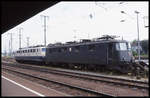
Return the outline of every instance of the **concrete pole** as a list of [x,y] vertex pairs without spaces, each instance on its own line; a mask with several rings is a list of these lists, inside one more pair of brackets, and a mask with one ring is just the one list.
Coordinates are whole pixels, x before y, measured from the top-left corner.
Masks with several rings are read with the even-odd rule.
[[29,47],[29,37],[27,37],[27,47]]
[[139,34],[139,27],[138,16],[139,12],[137,11],[134,12],[137,14],[137,27],[138,39],[138,59],[140,62],[140,47]]
[[19,28],[19,49],[21,49],[21,30],[24,28]]
[[46,18],[49,18],[49,16],[41,15],[41,17],[44,17],[44,44],[46,47]]

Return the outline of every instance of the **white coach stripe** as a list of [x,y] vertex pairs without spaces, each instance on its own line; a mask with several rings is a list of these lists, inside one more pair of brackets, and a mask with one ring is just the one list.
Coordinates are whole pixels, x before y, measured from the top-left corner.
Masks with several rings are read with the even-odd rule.
[[15,82],[15,81],[9,79],[3,76],[1,77],[19,86],[27,90],[40,96],[44,97],[45,96],[35,91],[24,86],[20,84]]

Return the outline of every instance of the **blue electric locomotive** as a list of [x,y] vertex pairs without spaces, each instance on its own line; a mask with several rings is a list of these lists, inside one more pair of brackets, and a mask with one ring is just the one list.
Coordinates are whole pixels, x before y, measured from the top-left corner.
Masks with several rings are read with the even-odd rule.
[[105,36],[101,38],[97,38],[96,40],[82,40],[79,42],[69,42],[65,44],[49,44],[46,49],[46,55],[45,62],[48,63],[54,64],[58,66],[60,66],[66,64],[75,66],[79,67],[94,68],[105,68],[122,71],[124,70],[126,71],[133,66],[128,65],[134,61],[132,55],[130,43],[124,40],[116,40],[112,37],[108,36]]

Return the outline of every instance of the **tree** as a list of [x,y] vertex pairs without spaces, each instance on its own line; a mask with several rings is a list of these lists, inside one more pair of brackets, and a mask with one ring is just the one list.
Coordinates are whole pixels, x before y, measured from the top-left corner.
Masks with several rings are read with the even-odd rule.
[[148,54],[149,50],[148,52],[149,48],[148,43],[148,40],[143,40],[141,41],[140,42],[141,46],[143,50],[144,54]]

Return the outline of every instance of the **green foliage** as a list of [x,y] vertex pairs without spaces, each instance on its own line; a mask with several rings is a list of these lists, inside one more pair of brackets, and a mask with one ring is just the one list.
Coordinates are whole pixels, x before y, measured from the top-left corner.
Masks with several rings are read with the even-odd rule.
[[148,41],[149,40],[142,40],[140,43],[140,44],[142,48],[144,53],[147,54],[148,54],[149,51],[147,50],[149,50]]
[[137,56],[137,52],[136,51],[132,51],[133,55],[133,56]]
[[[142,49],[141,54],[144,55],[148,55],[149,51],[149,48],[148,43],[149,45],[148,40],[142,40],[141,42],[140,40],[140,45]],[[137,46],[137,40],[133,40],[131,43],[131,45],[136,44]],[[136,56],[138,54],[134,51],[132,51],[134,56]]]

